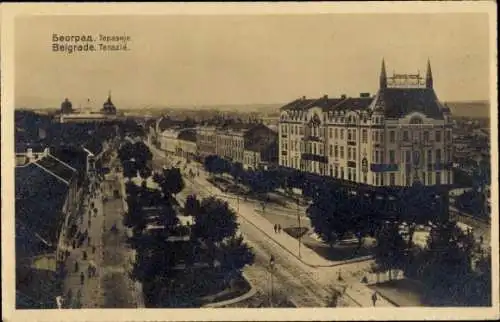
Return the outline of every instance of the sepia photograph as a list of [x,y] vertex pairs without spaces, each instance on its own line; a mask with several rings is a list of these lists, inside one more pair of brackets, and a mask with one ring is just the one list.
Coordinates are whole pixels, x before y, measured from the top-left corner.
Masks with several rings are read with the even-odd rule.
[[475,3],[335,3],[131,4],[2,5],[2,69],[2,308],[5,321],[245,320],[486,319],[499,318],[498,277],[498,179],[497,114],[496,5],[490,1]]

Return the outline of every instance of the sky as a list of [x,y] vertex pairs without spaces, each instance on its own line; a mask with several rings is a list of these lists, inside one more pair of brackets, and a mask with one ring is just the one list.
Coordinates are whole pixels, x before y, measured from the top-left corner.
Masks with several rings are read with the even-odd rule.
[[[363,92],[376,93],[381,62],[385,58],[388,73],[425,73],[427,58],[431,61],[437,95],[442,101],[489,100],[489,54],[488,15],[476,13],[433,14],[320,14],[298,15],[152,16],[72,16],[18,17],[15,26],[15,107],[59,107],[64,98],[68,97],[76,107],[90,99],[92,103],[101,106],[110,90],[116,107],[178,106],[285,103],[302,96],[317,97],[327,94],[332,97],[341,95],[356,96]],[[61,35],[130,35],[129,51],[80,53],[66,54],[52,51],[52,37],[54,33]]]

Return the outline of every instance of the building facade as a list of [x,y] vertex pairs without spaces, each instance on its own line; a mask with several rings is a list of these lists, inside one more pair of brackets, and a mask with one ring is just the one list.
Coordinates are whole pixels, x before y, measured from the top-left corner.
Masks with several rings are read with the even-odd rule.
[[176,154],[179,148],[179,147],[178,139],[179,131],[167,129],[160,133],[158,137],[159,148],[169,154],[174,155]]
[[300,98],[282,107],[279,126],[279,165],[285,167],[329,177],[376,186],[409,186],[416,182],[426,185],[452,184],[452,123],[449,109],[440,103],[433,88],[433,78],[429,61],[425,78],[419,74],[395,74],[389,78],[386,74],[385,63],[383,60],[378,93],[372,97],[367,93],[361,93],[359,97],[322,98],[316,99]]

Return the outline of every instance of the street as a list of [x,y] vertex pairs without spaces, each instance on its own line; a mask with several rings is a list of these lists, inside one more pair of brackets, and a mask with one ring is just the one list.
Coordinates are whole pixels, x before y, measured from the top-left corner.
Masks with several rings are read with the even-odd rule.
[[[238,215],[239,229],[245,240],[253,250],[256,256],[254,264],[243,269],[254,285],[262,294],[269,294],[271,289],[269,268],[269,260],[272,254],[276,259],[273,281],[273,288],[278,292],[280,291],[288,296],[298,307],[326,307],[328,298],[332,295],[331,287],[336,283],[340,268],[314,268],[306,265],[280,246],[271,238]],[[184,175],[186,186],[178,196],[179,201],[183,202],[188,195],[195,194],[200,198],[211,196],[216,196],[229,202],[235,209],[239,208],[241,212],[257,208],[260,202],[251,200],[245,201],[241,198],[238,202],[234,196],[222,194],[214,188],[206,180],[206,173],[199,167],[200,176],[190,179],[185,174],[189,171],[184,171]],[[360,270],[366,269],[370,266],[371,260],[357,263],[343,265],[341,269],[345,280],[349,280],[349,272],[354,274]],[[178,160],[167,162],[162,152],[150,147],[153,153],[153,165],[157,168],[170,163],[176,164]],[[358,307],[363,305],[346,295],[340,302],[338,306],[353,306]]]

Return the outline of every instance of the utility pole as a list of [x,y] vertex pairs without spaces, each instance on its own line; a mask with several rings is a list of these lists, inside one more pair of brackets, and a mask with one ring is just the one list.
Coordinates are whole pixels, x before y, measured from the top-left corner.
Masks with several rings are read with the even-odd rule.
[[275,262],[274,256],[272,254],[269,262],[270,278],[270,294],[269,299],[270,307],[273,307],[273,292],[274,294],[273,285],[273,274]]
[[298,196],[296,200],[297,206],[297,215],[299,231],[298,240],[299,244],[298,253],[300,259],[301,257],[301,235],[302,237],[301,230],[301,223],[300,214],[299,203],[299,199]]

